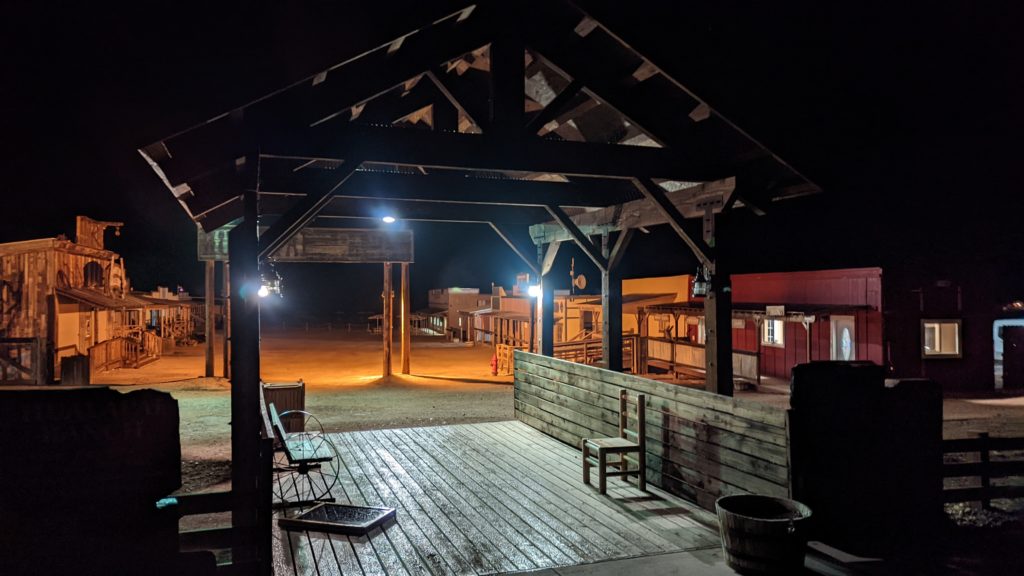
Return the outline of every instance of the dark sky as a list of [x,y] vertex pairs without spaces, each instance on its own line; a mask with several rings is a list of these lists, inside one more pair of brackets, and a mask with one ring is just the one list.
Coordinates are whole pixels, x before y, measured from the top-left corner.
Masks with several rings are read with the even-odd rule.
[[[876,265],[983,276],[1005,296],[1024,297],[1021,164],[1024,91],[1021,13],[1012,2],[855,3],[584,1],[583,6],[753,136],[824,187],[824,196],[770,206],[762,219],[741,211],[733,217],[728,250],[737,271]],[[74,214],[127,222],[114,247],[126,257],[136,287],[181,284],[198,293],[202,270],[195,261],[193,225],[136,152],[137,148],[316,71],[463,6],[461,2],[314,3],[252,3],[135,4],[127,8],[53,7],[33,2],[7,4],[0,19],[0,154],[1,242],[73,232]],[[522,266],[487,227],[418,226],[413,288],[421,297],[432,286],[509,284]],[[376,267],[285,268],[286,281],[320,311],[356,309],[375,300],[380,275]],[[664,226],[638,237],[629,253],[626,275],[691,272],[694,261]],[[564,250],[559,267],[575,254],[578,268],[595,276],[577,250]]]

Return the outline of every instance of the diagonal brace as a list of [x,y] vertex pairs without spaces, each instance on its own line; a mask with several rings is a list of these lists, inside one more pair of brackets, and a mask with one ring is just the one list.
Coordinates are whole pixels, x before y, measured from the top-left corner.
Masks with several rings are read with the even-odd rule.
[[649,178],[632,179],[637,188],[648,200],[652,202],[673,229],[687,245],[702,264],[714,273],[714,263],[710,255],[712,250],[701,240],[692,238],[683,227],[684,217],[670,200],[666,197],[664,189]]
[[616,269],[621,261],[632,238],[636,229],[630,228],[620,232],[612,249],[609,256],[608,261],[609,270]]
[[547,205],[546,208],[549,213],[566,231],[574,240],[575,242],[603,273],[608,270],[608,262],[603,256],[599,250],[571,219],[560,206]]
[[361,166],[361,160],[354,158],[350,158],[331,175],[334,179],[332,185],[325,186],[321,190],[309,193],[271,226],[259,239],[259,249],[258,256],[260,260],[266,259],[296,234],[300,230],[317,216],[320,211],[334,198],[336,192],[344,183]]
[[534,274],[539,276],[540,272],[537,266],[530,258],[526,257],[523,253],[507,233],[500,228],[499,225],[493,222],[487,222],[490,226],[498,235],[513,251],[530,269]]

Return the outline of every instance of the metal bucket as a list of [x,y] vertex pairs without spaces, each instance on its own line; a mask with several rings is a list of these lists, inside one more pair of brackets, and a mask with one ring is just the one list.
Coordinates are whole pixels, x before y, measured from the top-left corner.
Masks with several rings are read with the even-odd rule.
[[794,500],[758,495],[734,495],[719,498],[716,503],[723,549],[728,566],[742,574],[797,574],[803,570],[807,536],[807,524],[812,512],[807,506]]

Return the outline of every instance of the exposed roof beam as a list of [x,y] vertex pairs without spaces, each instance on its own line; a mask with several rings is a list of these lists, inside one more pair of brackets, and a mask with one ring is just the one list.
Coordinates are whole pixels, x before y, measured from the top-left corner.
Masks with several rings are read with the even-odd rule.
[[665,220],[687,245],[702,264],[714,273],[715,267],[708,246],[701,240],[692,238],[683,227],[684,216],[677,206],[668,198],[664,189],[649,179],[639,179],[635,181],[638,188],[655,207]]
[[267,138],[260,146],[262,154],[269,157],[301,159],[339,159],[357,151],[369,161],[417,166],[485,170],[555,173],[571,176],[589,176],[626,179],[641,176],[689,181],[707,181],[726,176],[706,168],[671,150],[658,148],[558,141],[539,139],[501,139],[486,135],[441,133],[421,130],[350,125],[338,130]]
[[[641,228],[667,223],[665,216],[647,197],[620,205],[574,215],[570,219],[587,235],[602,234],[632,228]],[[666,197],[678,211],[686,217],[699,217],[704,213],[696,205],[715,198],[722,198],[730,194],[735,187],[735,178],[728,178],[723,180],[699,184],[692,187],[665,193]],[[542,244],[560,240],[568,240],[573,239],[558,222],[550,222],[531,226],[530,232],[535,244]]]
[[546,206],[548,212],[565,231],[568,235],[584,252],[600,270],[605,271],[609,270],[608,262],[603,256],[600,251],[589,238],[563,210],[557,206]]
[[529,121],[524,130],[526,134],[535,134],[545,125],[549,122],[556,119],[562,110],[580,91],[583,87],[582,83],[574,79],[569,85],[564,88],[561,92]]
[[540,275],[538,268],[532,259],[528,258],[512,239],[508,227],[504,226],[492,221],[488,223],[495,232],[531,270],[536,275]]
[[331,178],[328,185],[324,186],[320,189],[307,195],[294,205],[259,238],[259,258],[263,259],[268,257],[278,249],[314,218],[333,198],[335,193],[356,170],[360,166],[360,161],[351,156],[344,165],[330,174]]
[[[625,198],[634,197],[635,189],[626,181],[590,181],[586,179],[577,179],[571,182],[555,182],[531,180],[510,180],[469,177],[453,174],[435,173],[424,175],[366,171],[358,171],[336,195],[344,197],[366,197],[394,200],[516,206],[544,206],[550,204],[575,207],[601,207],[619,203]],[[304,169],[299,171],[270,176],[265,169],[261,175],[260,194],[304,195],[319,182],[318,169]]]

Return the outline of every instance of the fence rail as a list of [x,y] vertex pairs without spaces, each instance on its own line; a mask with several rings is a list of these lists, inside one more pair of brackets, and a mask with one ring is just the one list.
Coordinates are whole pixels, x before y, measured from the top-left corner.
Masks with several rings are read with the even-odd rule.
[[163,341],[158,334],[151,332],[142,332],[139,339],[123,337],[115,337],[95,345],[88,349],[90,373],[94,375],[98,373],[117,368],[137,368],[161,356]]
[[[981,502],[983,507],[990,508],[992,499],[1007,498],[1024,498],[1024,437],[992,437],[987,433],[980,433],[974,438],[944,440],[943,445],[944,462],[943,467],[943,478],[963,479],[976,478],[979,485],[970,487],[949,487],[944,490],[944,499],[945,503],[968,502]],[[964,454],[976,454],[976,461],[948,461],[956,458],[961,460]],[[992,480],[997,479],[1001,482],[1013,478],[1019,479],[1015,484],[993,484]]]
[[[602,341],[599,337],[585,340],[574,340],[555,343],[553,347],[554,357],[576,363],[592,365],[599,364],[603,358]],[[638,362],[637,356],[638,348],[637,344],[639,339],[637,335],[624,334],[622,338],[623,370],[635,373]]]

